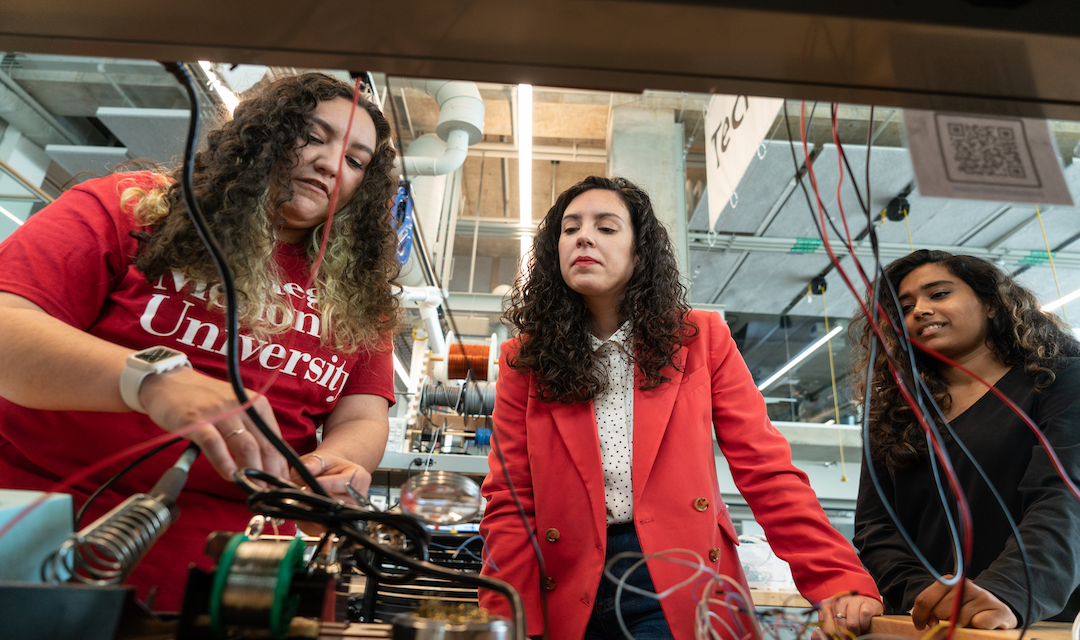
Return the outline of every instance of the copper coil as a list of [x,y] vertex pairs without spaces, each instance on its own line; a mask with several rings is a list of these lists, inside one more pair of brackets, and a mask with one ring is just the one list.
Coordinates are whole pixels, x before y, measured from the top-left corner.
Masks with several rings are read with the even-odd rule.
[[447,378],[452,379],[465,379],[471,366],[476,380],[488,380],[488,368],[489,344],[467,344],[453,343],[448,347],[447,364]]

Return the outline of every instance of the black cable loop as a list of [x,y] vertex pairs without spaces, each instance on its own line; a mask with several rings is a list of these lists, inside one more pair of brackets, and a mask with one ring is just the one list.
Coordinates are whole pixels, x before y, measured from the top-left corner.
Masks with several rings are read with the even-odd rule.
[[[240,405],[248,404],[249,400],[240,375],[238,305],[234,277],[228,261],[216,239],[206,223],[193,190],[193,171],[200,120],[198,95],[190,75],[180,62],[168,62],[162,64],[184,87],[191,102],[191,118],[185,146],[181,185],[188,213],[199,235],[211,256],[220,274],[225,298],[228,378]],[[306,467],[292,447],[271,430],[253,406],[248,406],[244,411],[258,429],[283,456],[311,489],[322,495],[329,495]]]

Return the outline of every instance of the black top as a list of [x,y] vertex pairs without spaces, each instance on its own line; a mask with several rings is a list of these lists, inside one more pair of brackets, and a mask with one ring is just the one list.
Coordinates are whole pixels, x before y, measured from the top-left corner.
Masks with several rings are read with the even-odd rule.
[[[1080,609],[1080,504],[1058,476],[1046,452],[1026,424],[989,391],[952,422],[953,429],[991,479],[1019,527],[1032,569],[1032,621],[1051,620],[1071,621]],[[1022,625],[1025,611],[1027,586],[1021,553],[1008,523],[992,493],[955,441],[948,441],[947,450],[972,513],[974,545],[966,576],[1010,606]],[[917,596],[934,580],[910,551],[884,509],[872,483],[864,459],[856,513],[854,541],[863,562],[876,581],[884,600],[886,614],[909,613]],[[1015,367],[1000,379],[995,387],[1021,407],[1043,431],[1075,483],[1080,479],[1080,358],[1071,358],[1051,386],[1039,393],[1021,367]],[[951,574],[955,568],[951,534],[925,452],[921,465],[898,470],[879,463],[875,467],[886,496],[912,538],[938,571]],[[942,481],[955,522],[959,525],[955,504],[942,470]]]

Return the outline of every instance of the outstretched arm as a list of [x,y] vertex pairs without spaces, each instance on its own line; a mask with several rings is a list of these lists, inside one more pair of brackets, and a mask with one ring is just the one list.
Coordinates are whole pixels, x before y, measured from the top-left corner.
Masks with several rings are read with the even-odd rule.
[[[70,325],[48,314],[38,305],[13,293],[0,292],[0,395],[13,402],[33,409],[115,412],[129,411],[120,394],[119,380],[127,357],[133,350],[103,340]],[[167,431],[174,432],[230,411],[234,414],[197,428],[183,436],[198,444],[217,472],[227,479],[240,466],[262,469],[279,476],[287,476],[288,465],[244,413],[235,411],[239,405],[229,384],[188,368],[147,376],[140,389],[140,400],[153,421]],[[249,390],[255,409],[271,428],[280,435],[272,409],[265,398]]]
[[[867,629],[870,617],[881,613],[882,609],[874,583],[862,567],[850,544],[829,523],[805,474],[792,465],[789,444],[768,420],[764,402],[726,326],[716,314],[708,314],[708,325],[702,329],[710,343],[710,365],[712,369],[712,413],[719,445],[729,465],[736,485],[754,512],[777,556],[788,562],[800,591],[811,601],[828,603],[826,626],[834,623],[857,634]],[[859,595],[844,595],[853,591]]]

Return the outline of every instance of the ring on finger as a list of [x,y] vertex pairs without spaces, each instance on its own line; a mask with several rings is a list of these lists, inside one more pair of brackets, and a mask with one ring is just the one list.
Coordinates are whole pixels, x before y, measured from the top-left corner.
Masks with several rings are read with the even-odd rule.
[[245,427],[241,427],[231,432],[223,438],[226,442],[234,436],[239,435],[247,431]]
[[844,613],[837,613],[836,615],[835,613],[835,618],[840,619],[845,619],[846,617]]
[[316,453],[310,453],[309,456],[318,458],[321,464],[320,475],[326,471],[327,466],[325,461],[323,457]]

